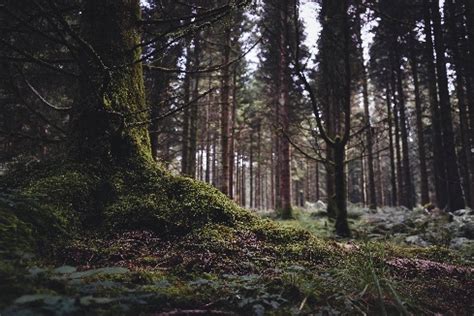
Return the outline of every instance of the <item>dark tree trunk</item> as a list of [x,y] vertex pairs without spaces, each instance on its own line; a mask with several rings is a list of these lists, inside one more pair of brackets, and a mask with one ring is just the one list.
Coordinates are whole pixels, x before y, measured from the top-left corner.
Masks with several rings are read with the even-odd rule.
[[[190,130],[191,112],[189,107],[185,107],[183,114],[182,140],[182,149],[181,172],[184,175],[188,175],[189,167],[190,143]],[[183,84],[184,86],[184,103],[187,104],[191,101],[191,73],[186,73]],[[186,70],[190,70],[192,62],[191,53],[188,47],[186,66]]]
[[347,191],[346,184],[345,163],[345,144],[341,143],[339,138],[336,138],[334,149],[334,153],[335,185],[335,204],[337,208],[336,224],[335,226],[337,234],[342,237],[350,237],[351,234],[347,220]]
[[[198,119],[198,102],[194,101],[190,106],[189,139],[189,146],[188,161],[187,165],[188,169],[186,172],[187,175],[193,178],[196,176],[196,165],[197,143]],[[200,38],[197,34],[194,39],[193,64],[193,68],[198,69],[200,65],[200,55],[201,51]],[[199,90],[200,74],[193,74],[192,83],[192,100],[197,100],[199,96]]]
[[224,66],[222,70],[221,97],[221,162],[222,166],[221,181],[220,187],[222,192],[227,195],[229,195],[229,184],[230,172],[229,166],[230,162],[229,155],[229,138],[231,133],[230,116],[230,105],[229,101],[230,87],[230,68],[229,64],[231,51],[231,30],[228,26],[225,31],[224,38],[223,58],[222,63]]
[[410,43],[410,58],[414,89],[415,101],[416,121],[419,157],[420,179],[421,205],[427,205],[430,201],[429,196],[428,179],[426,163],[426,157],[424,135],[424,128],[422,119],[423,117],[423,113],[421,101],[419,85],[418,68],[418,62],[416,57],[416,53],[414,47],[414,40],[415,42],[414,34],[411,34]]
[[290,83],[289,72],[289,55],[287,47],[289,42],[288,35],[288,24],[290,23],[288,13],[289,2],[287,0],[283,0],[283,9],[280,10],[281,15],[280,20],[281,25],[280,42],[279,75],[279,116],[278,123],[281,130],[279,134],[280,154],[281,160],[279,161],[280,173],[280,179],[279,194],[281,201],[280,210],[282,219],[287,219],[292,218],[291,193],[290,157],[290,146],[288,138],[289,126],[289,87]]
[[368,205],[370,209],[377,209],[377,200],[375,182],[374,164],[373,157],[373,140],[372,129],[370,119],[369,105],[368,90],[367,73],[363,64],[363,98],[365,118],[367,131],[366,132],[367,154],[367,168],[368,182],[367,180],[368,188],[368,194],[369,192],[368,201],[369,201]]
[[465,90],[466,86],[466,68],[463,61],[467,60],[468,55],[462,51],[463,45],[465,38],[465,33],[463,27],[459,28],[457,24],[457,11],[453,0],[447,0],[445,6],[446,18],[450,40],[448,44],[452,54],[456,73],[456,93],[458,104],[459,112],[460,132],[461,144],[458,155],[459,157],[459,165],[461,173],[463,189],[465,195],[465,199],[468,206],[473,207],[471,194],[474,184],[471,183],[472,164],[471,159],[469,115],[466,102],[467,98]]
[[443,134],[444,145],[443,149],[445,153],[446,165],[446,178],[448,190],[448,209],[452,211],[464,208],[465,204],[462,191],[456,152],[452,118],[446,66],[445,49],[445,44],[441,22],[439,5],[438,1],[432,1],[432,10],[433,28],[435,41],[436,61],[436,67],[438,78],[438,87],[440,111],[441,123]]
[[470,128],[469,126],[470,144],[471,150],[470,154],[471,188],[471,207],[474,207],[474,150],[471,149],[474,148],[474,3],[470,0],[464,0],[465,14],[467,34],[467,39],[465,42],[465,49],[467,60],[466,67],[466,79],[468,106]]
[[[406,113],[405,99],[403,85],[402,71],[401,66],[397,66],[396,70],[397,82],[398,97],[399,111],[399,123],[401,135],[402,148],[403,170],[403,184],[402,191],[404,196],[403,203],[407,208],[412,209],[414,206],[415,202],[413,198],[413,187],[412,183],[409,153],[408,138],[408,131]],[[398,55],[396,60],[399,60]]]
[[397,205],[405,204],[404,200],[403,191],[403,178],[402,173],[403,173],[401,153],[400,142],[400,132],[399,107],[397,95],[395,94],[396,88],[395,74],[392,71],[392,80],[391,91],[393,91],[393,105],[394,103],[393,113],[395,133],[395,144],[394,142],[395,148],[396,159],[397,181]]
[[137,60],[141,57],[141,52],[138,48],[140,41],[139,22],[141,18],[139,0],[98,1],[84,0],[81,18],[81,34],[88,44],[82,45],[79,53],[81,76],[78,95],[72,116],[71,141],[72,154],[80,159],[111,159],[119,161],[142,159],[152,159],[149,134],[147,128],[149,124],[149,118],[146,111],[142,65]]
[[434,181],[436,196],[436,203],[438,207],[443,208],[447,205],[448,197],[448,189],[447,189],[445,160],[443,148],[443,140],[442,136],[437,84],[436,79],[436,70],[434,62],[434,50],[432,38],[431,18],[430,7],[430,0],[424,0],[424,32],[426,40],[425,49],[425,62],[427,66],[427,75],[429,91],[429,102],[431,106],[431,115],[433,135],[433,163]]
[[250,132],[250,145],[249,166],[249,200],[250,208],[254,208],[255,207],[254,198],[254,133],[253,128]]

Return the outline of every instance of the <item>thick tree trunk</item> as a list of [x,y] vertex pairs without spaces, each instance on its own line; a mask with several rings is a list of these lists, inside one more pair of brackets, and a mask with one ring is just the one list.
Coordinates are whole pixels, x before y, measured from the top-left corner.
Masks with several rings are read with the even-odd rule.
[[468,206],[473,207],[471,193],[473,190],[471,180],[471,175],[473,171],[471,168],[472,163],[471,159],[469,115],[466,100],[468,100],[466,94],[466,68],[464,61],[467,60],[468,54],[462,51],[465,38],[465,33],[463,27],[459,28],[457,24],[457,15],[455,3],[451,0],[447,0],[445,6],[446,18],[450,40],[448,44],[452,53],[456,74],[456,91],[459,113],[460,130],[461,146],[458,153],[459,159],[459,165],[461,173],[463,189],[465,195],[465,199]]
[[393,129],[392,108],[391,95],[388,83],[386,89],[386,96],[387,116],[389,136],[389,144],[390,172],[391,194],[391,207],[397,204],[398,191],[397,190],[396,170],[395,157],[395,151],[393,137]]
[[468,104],[469,118],[469,125],[470,145],[471,149],[470,154],[471,188],[471,207],[474,207],[474,136],[474,3],[470,0],[464,0],[466,25],[467,33],[467,38],[464,51],[466,52],[467,57],[466,80]]
[[441,123],[443,134],[444,145],[443,149],[445,153],[446,163],[446,180],[448,184],[448,209],[452,211],[464,208],[465,204],[462,191],[456,152],[452,118],[446,65],[445,50],[445,44],[441,22],[440,10],[438,1],[432,1],[432,7],[433,28],[435,41],[436,61],[436,67],[438,78],[438,87],[440,111]]
[[138,159],[152,159],[150,140],[148,131],[149,119],[146,109],[142,65],[138,61],[142,53],[137,47],[140,42],[140,33],[139,29],[140,11],[139,0],[120,0],[116,1],[106,0],[84,0],[81,18],[81,33],[87,44],[82,45],[80,51],[80,65],[81,77],[78,95],[72,116],[71,140],[72,154],[80,159],[113,159],[119,161]]

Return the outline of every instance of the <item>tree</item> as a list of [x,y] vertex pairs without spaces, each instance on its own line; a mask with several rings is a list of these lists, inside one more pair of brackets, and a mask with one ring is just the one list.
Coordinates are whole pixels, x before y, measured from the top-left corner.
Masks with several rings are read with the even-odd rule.
[[[326,158],[328,164],[334,167],[334,174],[328,176],[334,179],[334,196],[328,198],[333,200],[333,206],[336,211],[336,221],[335,225],[336,233],[343,237],[349,237],[351,234],[347,220],[347,195],[345,165],[345,149],[350,137],[351,117],[351,60],[350,56],[351,38],[348,16],[348,1],[337,1],[323,0],[321,14],[322,28],[320,43],[320,77],[324,79],[323,107],[321,107],[312,87],[308,81],[298,60],[298,46],[296,50],[295,66],[297,73],[310,97],[314,115],[320,135],[324,140],[332,155]],[[333,134],[331,134],[331,126],[327,125],[332,121],[328,117],[333,114],[342,114],[334,122]],[[325,115],[324,122],[321,114]],[[325,113],[322,109],[326,109]]]
[[437,80],[439,97],[440,114],[443,137],[446,166],[446,179],[448,190],[448,197],[446,205],[441,205],[441,207],[446,207],[452,211],[464,208],[465,204],[462,191],[457,157],[456,153],[450,100],[445,55],[445,42],[441,22],[440,10],[438,1],[431,1],[430,6],[433,25],[433,32],[435,43]]
[[81,21],[81,37],[76,38],[81,48],[79,52],[80,85],[72,120],[72,147],[76,156],[81,159],[89,159],[93,157],[108,158],[119,161],[151,158],[151,148],[149,135],[146,127],[149,122],[149,117],[146,110],[142,67],[141,63],[140,36],[139,23],[141,18],[139,0],[127,1],[98,1],[86,0],[84,4],[84,9]]

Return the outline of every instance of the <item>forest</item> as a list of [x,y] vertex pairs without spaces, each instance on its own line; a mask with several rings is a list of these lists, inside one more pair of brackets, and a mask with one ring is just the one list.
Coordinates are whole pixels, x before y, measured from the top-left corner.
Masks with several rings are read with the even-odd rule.
[[473,315],[474,307],[474,0],[0,0],[0,316],[32,315]]

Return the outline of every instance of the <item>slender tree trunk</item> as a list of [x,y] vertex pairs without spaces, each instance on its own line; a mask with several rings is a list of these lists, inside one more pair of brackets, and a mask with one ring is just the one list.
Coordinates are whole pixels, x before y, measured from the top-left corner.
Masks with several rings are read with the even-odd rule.
[[[210,112],[212,100],[211,94],[209,94],[208,97],[208,101],[206,105],[206,123],[205,121],[206,127],[206,162],[205,181],[210,184],[211,177],[210,179],[211,173],[211,133]],[[212,85],[212,77],[213,76],[209,75],[208,82],[208,90],[210,90]]]
[[254,198],[254,141],[253,136],[254,138],[253,128],[250,132],[250,142],[249,173],[249,196],[250,208],[254,208],[255,207]]
[[395,152],[393,137],[393,130],[392,107],[392,99],[389,86],[387,83],[386,92],[387,114],[388,127],[389,135],[389,148],[390,162],[390,166],[391,200],[391,206],[397,205],[398,194],[396,173]]
[[230,168],[229,163],[230,165],[230,147],[229,138],[231,133],[230,116],[230,105],[229,101],[230,83],[230,68],[229,64],[231,51],[231,30],[229,25],[225,30],[224,39],[223,59],[221,63],[225,66],[222,69],[221,98],[221,162],[222,166],[221,181],[220,187],[222,192],[227,195],[230,195],[229,188]]
[[411,34],[410,43],[410,58],[414,89],[415,101],[416,121],[419,157],[420,179],[421,205],[425,205],[428,204],[430,200],[429,198],[428,177],[427,172],[426,161],[425,142],[424,137],[423,114],[420,94],[418,72],[418,63],[414,49],[414,40],[415,42],[414,34]]
[[232,85],[232,109],[230,117],[231,132],[231,136],[229,142],[229,158],[230,162],[229,165],[229,182],[228,186],[229,190],[229,197],[233,199],[234,193],[234,176],[235,154],[235,145],[236,123],[237,99],[237,72],[234,66]]
[[356,18],[357,22],[356,22],[358,46],[358,52],[361,63],[362,88],[366,133],[367,163],[368,204],[369,209],[377,209],[377,203],[375,181],[373,154],[373,137],[371,125],[371,121],[369,105],[368,77],[364,59],[362,37],[361,31],[360,10],[362,8],[359,3]]
[[279,122],[282,132],[279,133],[280,139],[280,149],[281,161],[279,162],[280,172],[280,180],[279,195],[281,199],[280,211],[282,219],[288,219],[292,217],[291,196],[290,154],[290,146],[288,138],[289,126],[289,88],[290,80],[288,71],[289,65],[287,44],[289,40],[287,37],[288,35],[288,23],[289,25],[288,8],[289,4],[287,0],[282,0],[284,9],[280,10],[281,16],[280,50],[279,69],[279,85],[280,89],[279,94],[279,107],[280,113]]
[[320,177],[319,164],[317,161],[315,164],[315,174],[316,192],[316,201],[319,201],[320,199]]
[[396,88],[396,81],[394,71],[392,71],[392,82],[391,91],[394,91],[393,95],[394,105],[393,112],[395,132],[395,147],[396,159],[397,181],[397,205],[404,205],[405,203],[403,193],[403,173],[401,153],[400,142],[400,136],[399,103],[398,105],[399,97],[395,94]]
[[[183,114],[182,140],[182,152],[181,169],[181,173],[185,175],[189,175],[189,167],[190,145],[190,130],[191,112],[189,107],[185,107]],[[191,100],[191,73],[186,73],[183,84],[184,86],[184,103],[188,105]],[[192,62],[190,48],[188,48],[186,59],[186,69],[190,69]]]
[[436,81],[436,70],[434,62],[434,50],[432,38],[431,18],[430,7],[430,0],[424,0],[424,32],[426,40],[425,49],[425,60],[427,67],[429,94],[429,102],[431,106],[431,114],[433,130],[433,169],[435,181],[436,203],[438,207],[443,208],[448,204],[448,192],[446,178],[446,172],[443,141],[441,127],[441,122],[439,106],[437,82]]
[[[188,161],[187,165],[188,169],[186,173],[189,176],[193,178],[196,176],[196,165],[197,143],[198,117],[198,101],[192,103],[190,107],[189,137],[189,146]],[[196,35],[194,39],[193,64],[194,68],[199,68],[200,64],[200,54],[201,50],[200,39],[199,35]],[[199,90],[200,74],[193,74],[192,82],[193,84],[192,100],[197,100],[199,96]]]
[[441,123],[443,132],[445,159],[446,157],[446,173],[448,185],[448,209],[452,211],[464,208],[465,204],[462,191],[456,152],[455,148],[455,144],[450,100],[447,75],[445,53],[445,44],[442,27],[438,1],[432,1],[432,8],[433,28],[435,41],[436,61],[436,67],[438,78],[438,87]]
[[339,236],[344,237],[350,237],[351,235],[349,227],[347,220],[347,194],[346,183],[345,162],[345,145],[337,141],[337,139],[334,147],[335,167],[335,189],[337,213],[336,222],[336,232]]
[[[396,70],[397,78],[397,83],[399,106],[399,123],[401,135],[402,149],[403,171],[403,191],[405,206],[411,210],[414,206],[415,202],[413,196],[413,187],[411,173],[409,153],[408,138],[408,131],[406,113],[405,99],[403,85],[402,71],[401,66],[397,66]],[[399,60],[399,56],[397,56],[397,60]]]
[[260,121],[257,127],[257,165],[256,182],[255,184],[256,188],[255,197],[256,203],[256,207],[257,209],[261,209],[261,199],[262,201],[261,194],[261,188],[262,190],[261,180],[262,176],[261,171],[261,163],[262,165],[261,156],[261,128]]

